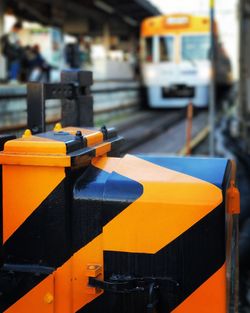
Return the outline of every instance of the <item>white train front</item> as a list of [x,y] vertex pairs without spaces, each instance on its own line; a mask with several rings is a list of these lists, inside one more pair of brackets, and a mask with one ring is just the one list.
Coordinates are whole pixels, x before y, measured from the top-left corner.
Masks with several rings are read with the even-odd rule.
[[[209,89],[212,73],[210,57],[210,26],[209,19],[205,17],[176,15],[172,16],[163,16],[146,19],[142,24],[141,37],[141,67],[144,86],[146,90],[148,105],[153,108],[176,107],[184,107],[191,101],[196,107],[207,107],[209,100]],[[217,85],[225,88],[231,84],[231,69],[230,62],[224,51],[222,46],[219,42],[217,32],[216,34],[216,49],[217,63],[215,76]]]

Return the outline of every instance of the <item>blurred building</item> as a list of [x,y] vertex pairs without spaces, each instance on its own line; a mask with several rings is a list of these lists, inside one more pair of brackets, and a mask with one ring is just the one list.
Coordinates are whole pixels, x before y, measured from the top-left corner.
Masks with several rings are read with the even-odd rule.
[[[81,61],[82,68],[93,70],[96,79],[131,79],[134,75],[133,71],[135,62],[137,58],[139,33],[140,23],[145,17],[160,14],[159,10],[145,0],[116,1],[112,0],[104,0],[87,1],[73,0],[69,1],[55,0],[34,0],[31,7],[29,0],[2,0],[0,6],[0,36],[6,32],[10,26],[10,20],[17,18],[25,21],[23,30],[21,34],[21,40],[23,45],[39,44],[43,55],[49,63],[60,70],[66,66],[74,67]],[[2,72],[3,74],[4,62],[3,58],[0,59]],[[75,59],[79,58],[80,54],[80,61]]]

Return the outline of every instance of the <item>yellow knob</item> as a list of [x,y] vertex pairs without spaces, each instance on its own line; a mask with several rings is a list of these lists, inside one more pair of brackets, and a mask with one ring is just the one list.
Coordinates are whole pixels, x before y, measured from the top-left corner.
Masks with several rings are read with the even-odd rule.
[[25,138],[32,136],[31,130],[30,129],[26,129],[23,134],[22,137]]
[[61,123],[56,123],[55,128],[54,126],[54,131],[61,131],[62,130],[62,126]]
[[44,297],[44,302],[48,304],[51,304],[53,302],[54,298],[52,294],[50,293],[46,293]]

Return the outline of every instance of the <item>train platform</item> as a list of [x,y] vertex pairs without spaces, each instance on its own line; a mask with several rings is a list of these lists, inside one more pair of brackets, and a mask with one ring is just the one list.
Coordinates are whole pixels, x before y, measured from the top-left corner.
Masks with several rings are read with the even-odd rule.
[[[94,106],[95,120],[98,125],[105,122],[114,116],[119,115],[119,112],[125,113],[132,112],[139,109],[140,86],[140,82],[135,80],[131,81],[126,80],[124,81],[95,81],[91,89],[94,99]],[[0,127],[0,132],[22,129],[25,128],[27,117],[27,105],[26,100],[27,92],[26,85],[16,84],[18,85],[0,85],[0,112],[1,116]],[[46,104],[47,121],[53,124],[60,120],[61,116],[61,102],[57,100],[48,100]]]

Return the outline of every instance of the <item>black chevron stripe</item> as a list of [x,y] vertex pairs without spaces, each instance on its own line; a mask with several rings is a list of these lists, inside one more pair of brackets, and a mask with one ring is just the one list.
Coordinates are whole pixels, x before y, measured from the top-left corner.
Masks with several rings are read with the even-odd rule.
[[[3,253],[2,249],[3,241],[3,221],[2,202],[2,164],[0,164],[0,268],[3,264]],[[10,135],[0,135],[0,151],[3,151],[4,147],[4,145],[7,141],[12,140],[16,138],[16,136]]]
[[[140,196],[144,190],[140,184],[127,178],[114,173],[110,174],[98,169],[93,166],[89,166],[82,175],[69,171],[66,176],[65,180],[58,185],[55,189],[4,244],[5,264],[7,269],[11,264],[12,272],[5,269],[0,270],[0,313],[5,310],[33,288],[49,275],[49,271],[44,272],[44,268],[55,269],[63,264],[77,251],[83,247],[102,232],[102,228],[106,224]],[[30,273],[25,272],[24,267],[35,270]],[[13,274],[13,269],[16,264],[17,272]],[[104,197],[108,200],[103,202]],[[125,202],[121,199],[128,199]]]
[[[11,266],[13,270],[9,271],[2,268],[0,275],[0,288],[1,292],[0,301],[0,312],[4,311],[49,275],[40,271],[39,267],[49,266],[52,270],[67,258],[70,248],[69,229],[66,229],[66,225],[64,216],[66,212],[65,200],[62,196],[65,190],[67,180],[63,180],[54,190],[30,216],[25,221],[8,240],[4,243],[4,262],[7,269]],[[33,267],[33,265],[38,265],[31,274],[26,272]],[[19,270],[20,266],[27,267]]]
[[[157,313],[165,313],[170,312],[186,299],[190,295],[221,267],[225,261],[225,219],[224,204],[222,204],[165,247],[155,254],[114,252],[110,251],[104,251],[105,280],[113,274],[124,274],[138,277],[159,276],[163,276],[170,277],[179,282],[180,287],[174,290],[172,286],[166,286],[160,289],[160,301],[157,309]],[[115,312],[124,313],[146,313],[147,296],[142,294],[132,295],[119,295],[106,292],[79,310],[77,313],[102,313],[105,306],[105,313],[111,313]]]

